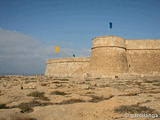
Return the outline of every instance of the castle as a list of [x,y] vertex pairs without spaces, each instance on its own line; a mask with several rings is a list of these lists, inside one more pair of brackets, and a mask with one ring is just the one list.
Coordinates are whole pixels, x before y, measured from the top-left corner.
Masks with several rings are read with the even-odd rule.
[[98,36],[100,37],[96,37],[92,40],[91,57],[78,58],[68,58],[48,59],[47,62],[45,75],[61,77],[65,77],[80,76],[87,75],[93,77],[104,77],[117,75],[124,74],[134,74],[138,75],[147,74],[152,74],[159,73],[160,71],[160,39],[125,39],[121,37],[115,36]]

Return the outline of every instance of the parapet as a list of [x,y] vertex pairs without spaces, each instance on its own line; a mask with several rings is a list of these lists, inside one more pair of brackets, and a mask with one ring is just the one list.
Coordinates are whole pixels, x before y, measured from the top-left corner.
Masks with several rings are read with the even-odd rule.
[[125,39],[121,37],[115,36],[98,36],[100,37],[95,37],[92,41],[92,49],[93,49],[97,47],[115,47],[124,48],[125,49],[126,48],[125,43]]
[[149,51],[149,49],[154,50],[160,49],[160,39],[128,39],[130,40],[126,40],[126,49],[131,50],[133,49],[142,50],[148,49]]
[[75,58],[63,58],[49,59],[47,60],[47,64],[57,63],[61,63],[72,62],[89,62],[90,58],[88,57],[77,57]]

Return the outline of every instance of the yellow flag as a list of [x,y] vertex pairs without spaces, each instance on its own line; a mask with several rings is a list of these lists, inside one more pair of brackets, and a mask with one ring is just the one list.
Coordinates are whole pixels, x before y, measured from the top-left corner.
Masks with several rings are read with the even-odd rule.
[[59,47],[56,46],[56,53],[60,52],[59,51]]

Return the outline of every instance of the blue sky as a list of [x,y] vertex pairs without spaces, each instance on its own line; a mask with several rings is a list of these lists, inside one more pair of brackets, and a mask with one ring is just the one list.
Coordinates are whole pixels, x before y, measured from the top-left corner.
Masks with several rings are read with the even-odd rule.
[[[34,72],[39,73],[44,73],[45,67],[45,62],[48,57],[71,57],[73,52],[78,56],[85,56],[89,55],[89,51],[91,47],[91,39],[96,36],[105,35],[115,35],[123,37],[127,39],[160,39],[160,34],[159,30],[160,26],[160,1],[158,0],[13,0],[0,0],[0,42],[7,47],[1,47],[0,56],[1,57],[0,64],[0,73],[9,73],[11,72],[22,73],[22,66],[29,65],[35,66]],[[30,62],[24,61],[20,66],[16,59],[18,59],[22,56],[19,51],[25,51],[24,54],[30,54],[31,59]],[[31,57],[33,53],[41,55],[41,57],[35,59],[43,59],[35,65],[35,60]],[[55,46],[59,46],[63,49],[60,55],[55,55],[54,50]],[[16,58],[12,57],[12,52],[7,51],[12,45],[12,51],[15,50]],[[109,31],[108,24],[111,21],[113,24],[113,29]],[[34,46],[39,46],[39,48],[35,47],[30,50],[27,49],[33,45],[32,42],[33,40]],[[14,67],[8,64],[15,59]],[[27,69],[23,70],[23,73],[30,71],[31,67]],[[6,56],[10,57],[7,63],[6,61]],[[10,41],[17,43],[10,45]],[[26,42],[31,42],[30,45]],[[41,54],[43,50],[43,56]]]

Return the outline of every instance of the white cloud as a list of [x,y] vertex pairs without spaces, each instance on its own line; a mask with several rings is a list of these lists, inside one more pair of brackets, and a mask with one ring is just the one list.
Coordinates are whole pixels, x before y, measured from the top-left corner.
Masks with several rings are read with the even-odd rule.
[[56,54],[55,52],[55,48],[54,44],[52,45],[45,45],[43,44],[39,41],[29,36],[22,34],[18,32],[7,31],[2,29],[0,29],[0,74],[8,74],[13,73],[22,74],[26,73],[31,74],[43,74],[45,70],[45,65],[47,58],[56,57],[72,57],[72,54],[75,53],[77,57],[78,56],[89,56],[90,52],[89,49],[83,49],[85,48],[74,50],[76,49],[68,48],[60,48],[60,53]]

